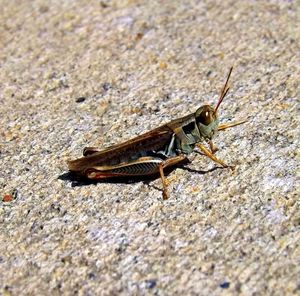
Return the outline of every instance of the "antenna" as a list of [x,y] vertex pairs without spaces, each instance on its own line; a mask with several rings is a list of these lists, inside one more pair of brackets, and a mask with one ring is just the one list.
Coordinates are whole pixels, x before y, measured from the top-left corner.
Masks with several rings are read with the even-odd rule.
[[221,92],[220,97],[215,108],[214,112],[218,112],[217,111],[224,98],[227,94],[229,90],[229,87],[227,87],[229,79],[231,75],[233,68],[234,67],[231,67],[228,74],[225,84]]

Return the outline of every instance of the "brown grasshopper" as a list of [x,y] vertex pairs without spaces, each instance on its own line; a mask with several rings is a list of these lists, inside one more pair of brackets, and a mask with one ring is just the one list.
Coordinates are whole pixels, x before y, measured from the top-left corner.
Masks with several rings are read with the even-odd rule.
[[[224,167],[230,167],[221,160],[217,158],[214,154],[217,150],[212,141],[213,136],[217,130],[223,130],[244,123],[245,121],[219,125],[219,120],[217,115],[217,111],[221,103],[229,90],[228,83],[232,71],[232,67],[230,70],[216,106],[204,105],[197,109],[195,113],[190,114],[181,118],[173,120],[157,128],[123,143],[111,146],[102,150],[92,147],[86,147],[83,151],[83,157],[74,160],[68,161],[69,170],[83,176],[93,180],[98,180],[116,177],[128,177],[145,176],[159,173],[162,181],[163,189],[163,198],[167,199],[169,196],[167,189],[167,183],[164,172],[165,168],[170,167],[188,160],[187,155],[193,152],[195,147],[199,148],[201,152],[217,163]],[[210,148],[208,149],[200,142],[207,142]]]

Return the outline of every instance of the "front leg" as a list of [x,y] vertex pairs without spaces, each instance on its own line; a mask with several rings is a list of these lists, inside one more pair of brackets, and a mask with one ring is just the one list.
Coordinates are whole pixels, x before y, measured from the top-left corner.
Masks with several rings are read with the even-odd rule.
[[212,160],[217,163],[221,165],[225,168],[229,168],[233,169],[234,168],[233,166],[229,166],[215,156],[203,145],[199,143],[195,145],[197,146],[195,147],[197,147],[207,156]]

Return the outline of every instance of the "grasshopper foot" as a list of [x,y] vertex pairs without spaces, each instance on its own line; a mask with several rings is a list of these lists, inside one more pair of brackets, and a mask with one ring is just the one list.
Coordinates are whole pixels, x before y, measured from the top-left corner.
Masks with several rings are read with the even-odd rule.
[[165,189],[163,189],[163,199],[165,200],[169,199],[169,194],[167,190]]
[[209,141],[209,143],[210,149],[212,154],[214,154],[220,149],[218,147],[214,145],[212,141]]
[[235,166],[233,165],[229,165],[231,166],[226,166],[230,169],[231,169],[232,172],[236,171],[235,170]]

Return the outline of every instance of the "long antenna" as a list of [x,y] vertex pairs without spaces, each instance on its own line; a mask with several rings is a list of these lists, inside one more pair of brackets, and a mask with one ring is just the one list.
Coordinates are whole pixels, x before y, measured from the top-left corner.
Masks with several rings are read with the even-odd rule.
[[229,87],[227,87],[229,79],[231,75],[233,68],[234,67],[231,67],[229,72],[224,86],[221,92],[220,97],[215,108],[214,112],[216,112],[218,109],[224,98],[228,92],[229,91]]

